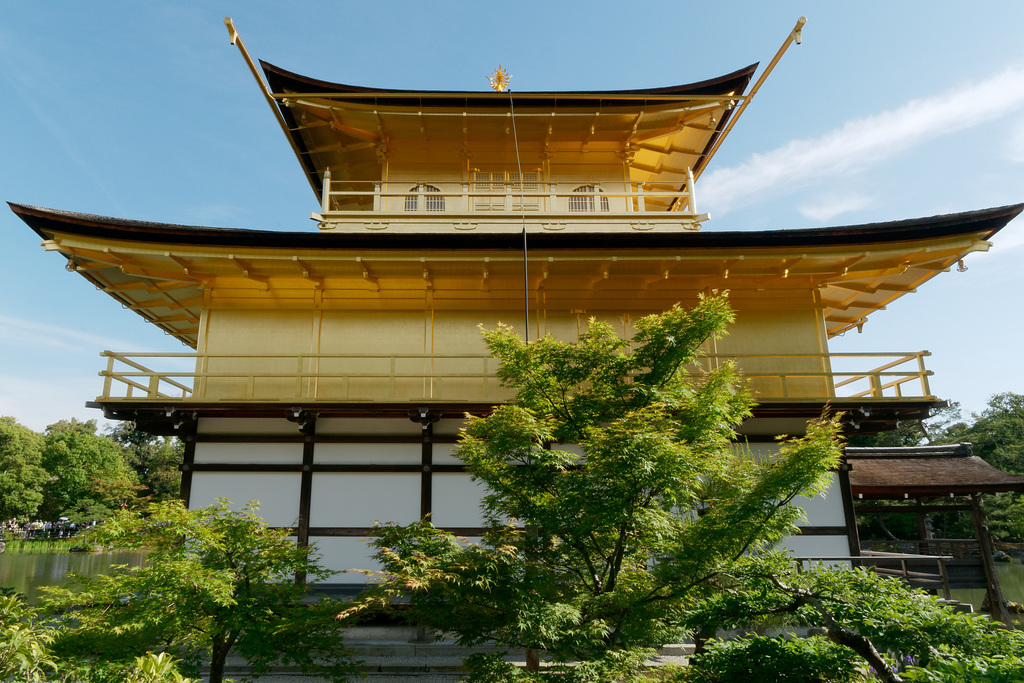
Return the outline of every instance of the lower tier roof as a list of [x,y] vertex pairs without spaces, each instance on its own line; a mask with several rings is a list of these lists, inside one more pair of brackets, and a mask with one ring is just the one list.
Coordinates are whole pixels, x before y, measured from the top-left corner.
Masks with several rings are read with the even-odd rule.
[[970,442],[950,445],[901,448],[846,448],[846,458],[851,465],[850,482],[853,495],[865,498],[901,500],[905,498],[937,498],[953,495],[1015,491],[1024,491],[1024,477],[1008,474],[992,466],[974,454]]
[[[43,247],[67,258],[68,266],[121,303],[194,348],[201,309],[212,293],[230,297],[236,305],[338,308],[423,308],[427,292],[434,308],[521,309],[523,288],[522,239],[520,235],[460,233],[412,234],[286,232],[173,225],[76,213],[11,203],[11,209],[43,239]],[[988,240],[1024,209],[1019,205],[909,220],[840,227],[791,230],[665,233],[629,231],[595,234],[566,231],[529,234],[529,292],[551,309],[658,311],[680,301],[687,303],[703,291],[728,289],[736,307],[816,306],[822,308],[830,336],[861,325],[869,315],[952,267],[970,253],[988,249]]]

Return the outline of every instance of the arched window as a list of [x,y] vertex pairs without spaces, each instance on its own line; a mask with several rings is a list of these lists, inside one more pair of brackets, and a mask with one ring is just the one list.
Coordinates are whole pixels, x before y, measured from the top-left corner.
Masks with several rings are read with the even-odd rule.
[[[409,192],[424,193],[425,204],[424,209],[427,211],[445,211],[445,206],[444,196],[440,195],[440,189],[431,185],[423,184],[411,188]],[[418,211],[418,194],[412,194],[405,197],[404,211]]]
[[597,197],[599,203],[595,201],[595,197],[599,192],[595,185],[583,185],[573,190],[574,194],[578,193],[579,196],[569,196],[569,212],[594,212],[598,210],[605,212],[609,211],[609,203],[607,197],[601,196]]

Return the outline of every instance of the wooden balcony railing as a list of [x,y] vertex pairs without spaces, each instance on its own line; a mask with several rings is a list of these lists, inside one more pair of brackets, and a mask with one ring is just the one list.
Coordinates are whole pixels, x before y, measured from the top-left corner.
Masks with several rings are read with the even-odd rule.
[[[106,350],[107,368],[99,373],[104,379],[103,392],[98,400],[208,401],[221,400],[288,402],[398,401],[428,399],[458,402],[496,402],[509,399],[512,394],[500,386],[496,376],[498,361],[488,356],[458,355],[397,355],[393,356],[308,354],[302,355],[218,355],[187,353],[120,353]],[[907,353],[707,356],[700,359],[706,370],[734,360],[759,400],[788,399],[829,400],[847,398],[931,398],[923,357],[927,352]],[[832,367],[882,362],[870,370],[839,370]],[[158,362],[165,369],[149,369]]]
[[[874,554],[896,553],[935,556],[940,555],[955,559],[971,558],[980,556],[980,547],[977,539],[949,539],[934,538],[918,540],[886,540],[882,541],[864,540],[860,542],[862,552]],[[897,506],[896,511],[901,511]]]
[[324,178],[320,211],[324,218],[365,217],[367,213],[387,214],[389,218],[405,216],[424,218],[450,218],[452,214],[488,214],[501,213],[554,214],[580,218],[645,213],[645,219],[664,213],[697,216],[692,181],[684,183],[682,189],[668,189],[662,184],[633,181],[600,181],[583,179],[567,182],[505,180],[448,182],[438,181],[389,181],[332,180],[329,173]]

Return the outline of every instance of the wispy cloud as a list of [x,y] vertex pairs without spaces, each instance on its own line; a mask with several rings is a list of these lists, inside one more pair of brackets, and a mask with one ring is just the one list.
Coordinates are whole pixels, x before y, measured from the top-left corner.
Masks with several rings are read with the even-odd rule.
[[818,138],[795,140],[779,148],[763,154],[756,154],[740,165],[711,172],[702,178],[700,193],[702,203],[719,216],[773,190],[792,189],[819,178],[865,169],[927,140],[971,127],[1007,114],[1024,105],[1024,67],[1014,67],[979,83],[955,88],[934,97],[913,100],[896,109],[848,122],[840,128]]
[[1005,154],[1008,159],[1015,162],[1024,163],[1024,119],[1018,121],[1012,132],[1005,149]]
[[59,349],[69,351],[80,351],[84,348],[90,349],[89,353],[98,348],[115,349],[121,346],[122,342],[115,339],[87,333],[75,329],[41,323],[13,317],[0,316],[0,340],[22,347]]
[[840,194],[830,193],[815,198],[799,207],[800,213],[805,217],[816,222],[824,222],[844,213],[858,210],[870,205],[871,199],[863,195],[851,193],[847,194]]
[[98,170],[81,152],[72,135],[66,129],[66,124],[60,123],[56,117],[50,115],[49,111],[66,112],[68,102],[61,101],[61,106],[44,107],[37,99],[36,94],[51,98],[53,88],[49,78],[32,77],[43,70],[37,67],[34,46],[17,39],[8,31],[0,36],[0,77],[5,76],[11,86],[11,92],[18,97],[36,120],[44,126],[69,159],[77,165],[97,186],[119,213],[124,213],[119,202],[110,191]]
[[987,253],[1003,254],[1009,250],[1024,247],[1024,218],[1018,217],[1002,229],[997,235],[994,240],[996,247],[990,252],[984,252]]
[[229,204],[205,204],[207,205],[194,206],[185,210],[188,220],[198,225],[211,225],[218,226],[238,221],[239,216],[248,213],[243,207]]

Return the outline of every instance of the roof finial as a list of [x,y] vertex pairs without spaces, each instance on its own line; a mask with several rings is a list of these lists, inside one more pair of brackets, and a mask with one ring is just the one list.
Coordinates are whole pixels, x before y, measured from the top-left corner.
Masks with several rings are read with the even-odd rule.
[[499,65],[492,75],[488,77],[488,81],[493,89],[498,92],[504,92],[507,88],[511,75]]

